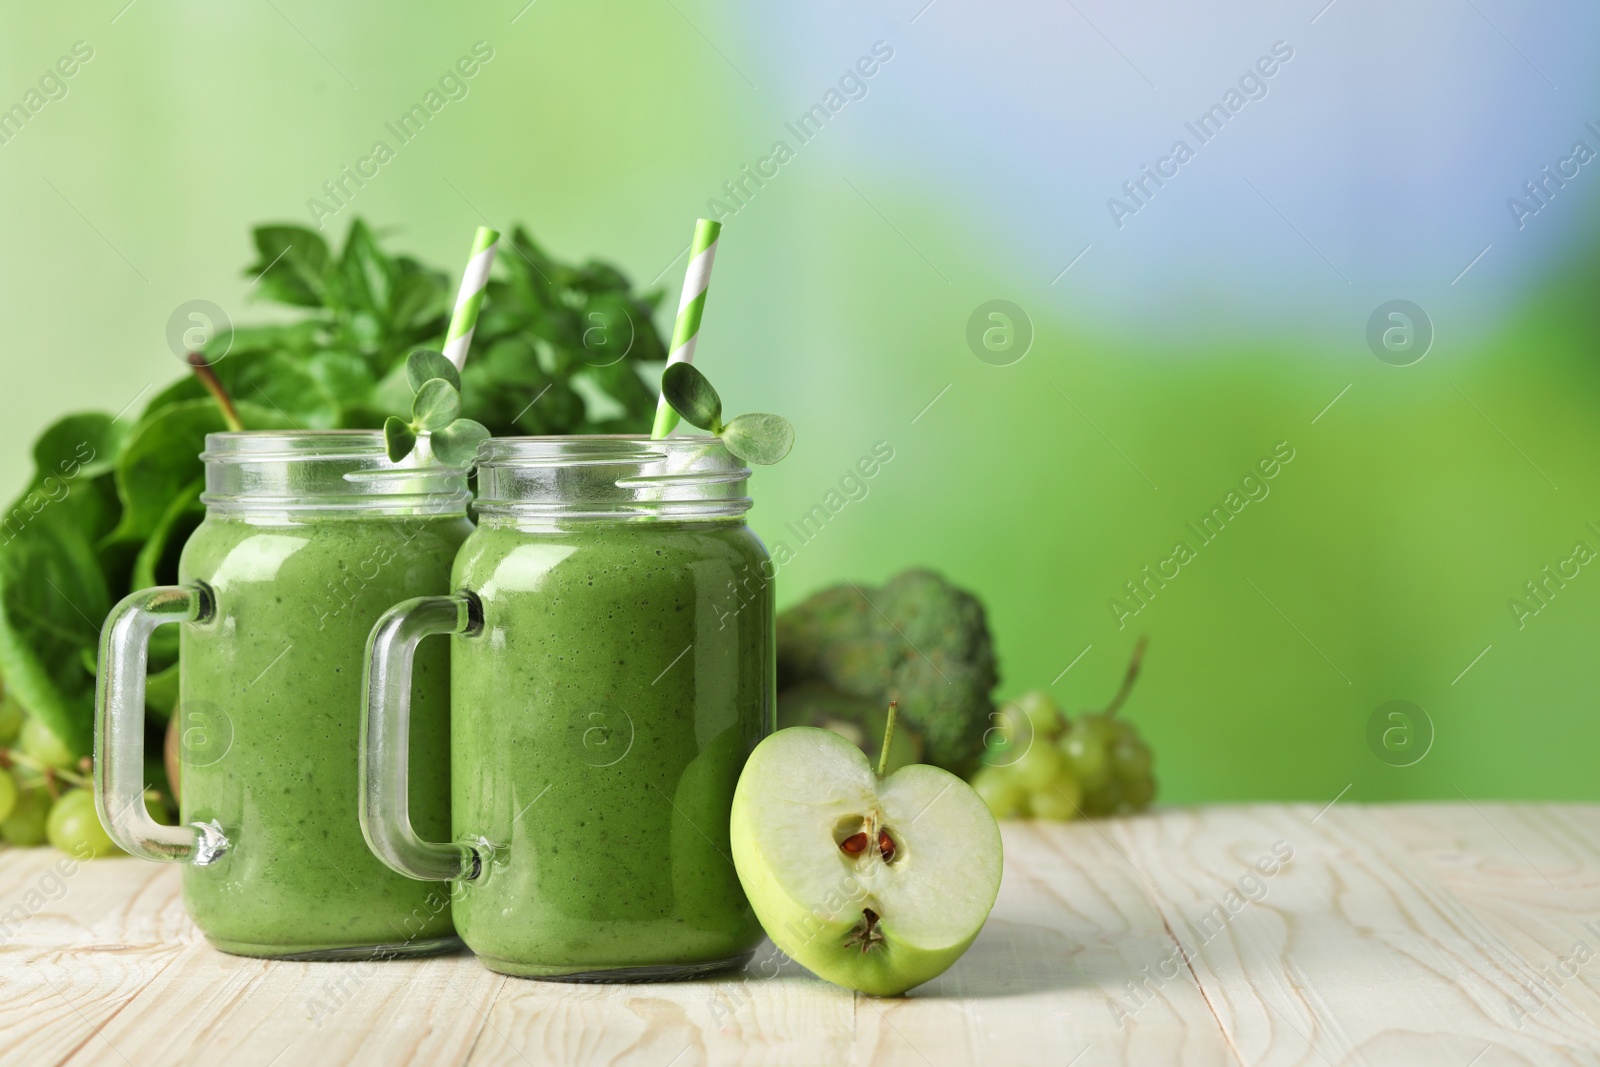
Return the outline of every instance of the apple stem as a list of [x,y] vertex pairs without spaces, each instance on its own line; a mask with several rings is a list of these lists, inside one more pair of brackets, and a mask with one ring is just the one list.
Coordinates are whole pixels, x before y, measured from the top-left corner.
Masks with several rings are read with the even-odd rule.
[[1105,716],[1113,716],[1126,700],[1139,674],[1143,656],[1148,642],[1148,636],[1141,636],[1137,642],[1131,658],[1123,681],[1116,695],[1104,711]]
[[897,710],[897,701],[891,700],[888,706],[884,736],[877,769],[877,776],[881,779],[887,771],[891,743],[895,725]]

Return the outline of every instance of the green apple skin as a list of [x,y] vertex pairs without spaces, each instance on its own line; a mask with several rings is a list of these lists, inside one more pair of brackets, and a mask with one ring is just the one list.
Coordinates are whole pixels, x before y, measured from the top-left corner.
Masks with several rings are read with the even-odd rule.
[[[788,956],[825,980],[875,996],[896,996],[943,973],[965,952],[979,933],[998,892],[1002,862],[1001,835],[988,808],[964,780],[929,764],[904,767],[879,781],[859,747],[829,730],[795,726],[769,736],[753,752],[738,783],[731,810],[730,841],[740,881],[767,935]],[[935,919],[939,901],[925,896],[913,900],[921,907],[905,907],[906,895],[893,883],[911,870],[895,870],[871,856],[865,866],[841,853],[831,832],[835,817],[875,807],[880,796],[908,793],[929,798],[915,805],[916,816],[893,828],[905,838],[907,868],[919,859],[917,833],[937,833],[938,818],[918,827],[915,822],[931,803],[948,796],[963,817],[959,824],[969,845],[957,858],[930,842],[922,853],[945,867],[942,880],[960,879],[960,910],[971,916],[970,931],[962,934]],[[841,768],[856,794],[813,816],[816,839],[798,850],[813,858],[818,869],[810,887],[829,887],[808,904],[774,870],[797,855],[790,839],[807,831],[779,835],[759,825],[757,793],[778,780],[777,792],[800,796],[816,759]],[[868,906],[878,914],[882,943],[865,952],[845,944]]]

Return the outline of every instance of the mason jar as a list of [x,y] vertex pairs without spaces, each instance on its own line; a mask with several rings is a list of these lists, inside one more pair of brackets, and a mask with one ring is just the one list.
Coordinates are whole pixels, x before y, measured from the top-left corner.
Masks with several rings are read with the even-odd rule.
[[[456,557],[450,596],[423,597],[395,607],[375,628],[371,639],[362,822],[371,849],[393,869],[416,879],[451,880],[457,930],[488,967],[517,976],[613,981],[685,977],[740,965],[763,936],[730,859],[729,816],[734,789],[748,753],[773,728],[775,683],[773,569],[762,543],[746,525],[748,471],[715,439],[592,436],[490,439],[478,453],[478,526]],[[406,809],[405,768],[416,770],[422,737],[409,722],[416,694],[412,653],[428,634],[452,634],[451,837],[427,839]],[[427,758],[444,764],[446,752],[429,748]]]
[[[358,759],[364,647],[370,628],[396,600],[449,591],[451,561],[471,530],[465,473],[451,467],[396,464],[387,459],[380,431],[338,431],[212,433],[205,442],[205,518],[185,544],[179,566],[180,585],[136,591],[115,607],[102,630],[95,763],[96,805],[114,841],[129,852],[147,859],[182,862],[184,904],[204,936],[223,951],[252,956],[323,959],[424,954],[457,947],[447,896],[379,864],[363,842],[358,820]],[[153,822],[140,800],[144,784],[146,650],[151,632],[163,623],[178,623],[180,653],[178,718],[180,826],[166,827]],[[417,658],[412,712],[417,758],[403,782],[418,826],[443,835],[449,828],[448,658],[440,648]]]

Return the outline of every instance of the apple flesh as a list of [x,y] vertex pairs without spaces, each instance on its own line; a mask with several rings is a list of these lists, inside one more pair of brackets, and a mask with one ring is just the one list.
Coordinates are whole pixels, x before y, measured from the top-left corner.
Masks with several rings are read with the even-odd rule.
[[874,995],[891,997],[938,976],[961,956],[979,933],[997,897],[1003,867],[999,828],[984,801],[960,778],[928,764],[907,766],[879,779],[858,746],[828,730],[797,726],[768,736],[753,752],[738,781],[731,812],[731,843],[738,876],[769,938],[790,957],[828,981]]

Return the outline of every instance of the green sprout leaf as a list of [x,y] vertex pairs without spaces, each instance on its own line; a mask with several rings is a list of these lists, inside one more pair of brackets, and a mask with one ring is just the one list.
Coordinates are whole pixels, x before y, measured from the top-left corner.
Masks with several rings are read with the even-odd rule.
[[792,425],[780,416],[767,413],[750,413],[737,416],[726,423],[722,422],[720,397],[705,375],[687,362],[668,364],[663,374],[662,395],[685,422],[718,436],[733,455],[746,462],[764,465],[773,464],[784,458],[792,448],[795,436]]
[[662,393],[668,403],[685,421],[698,428],[717,434],[722,431],[720,398],[707,378],[691,364],[684,362],[668,364],[663,374]]
[[431,444],[435,457],[447,465],[465,469],[473,464],[480,444],[491,436],[490,431],[482,424],[469,419],[458,419],[431,435]]
[[417,434],[408,423],[396,416],[389,416],[384,423],[383,431],[387,456],[393,462],[400,462],[413,451],[417,442]]
[[460,393],[446,380],[439,378],[426,380],[415,396],[412,407],[412,429],[419,431],[441,431],[461,415]]
[[763,465],[775,464],[784,458],[792,448],[795,436],[792,425],[781,416],[767,413],[750,413],[736,416],[723,427],[720,435],[725,446],[737,457],[747,462]]
[[453,363],[441,353],[428,350],[418,350],[411,353],[406,362],[406,375],[413,392],[420,392],[426,382],[432,379],[443,379],[458,391],[461,387],[460,373]]

